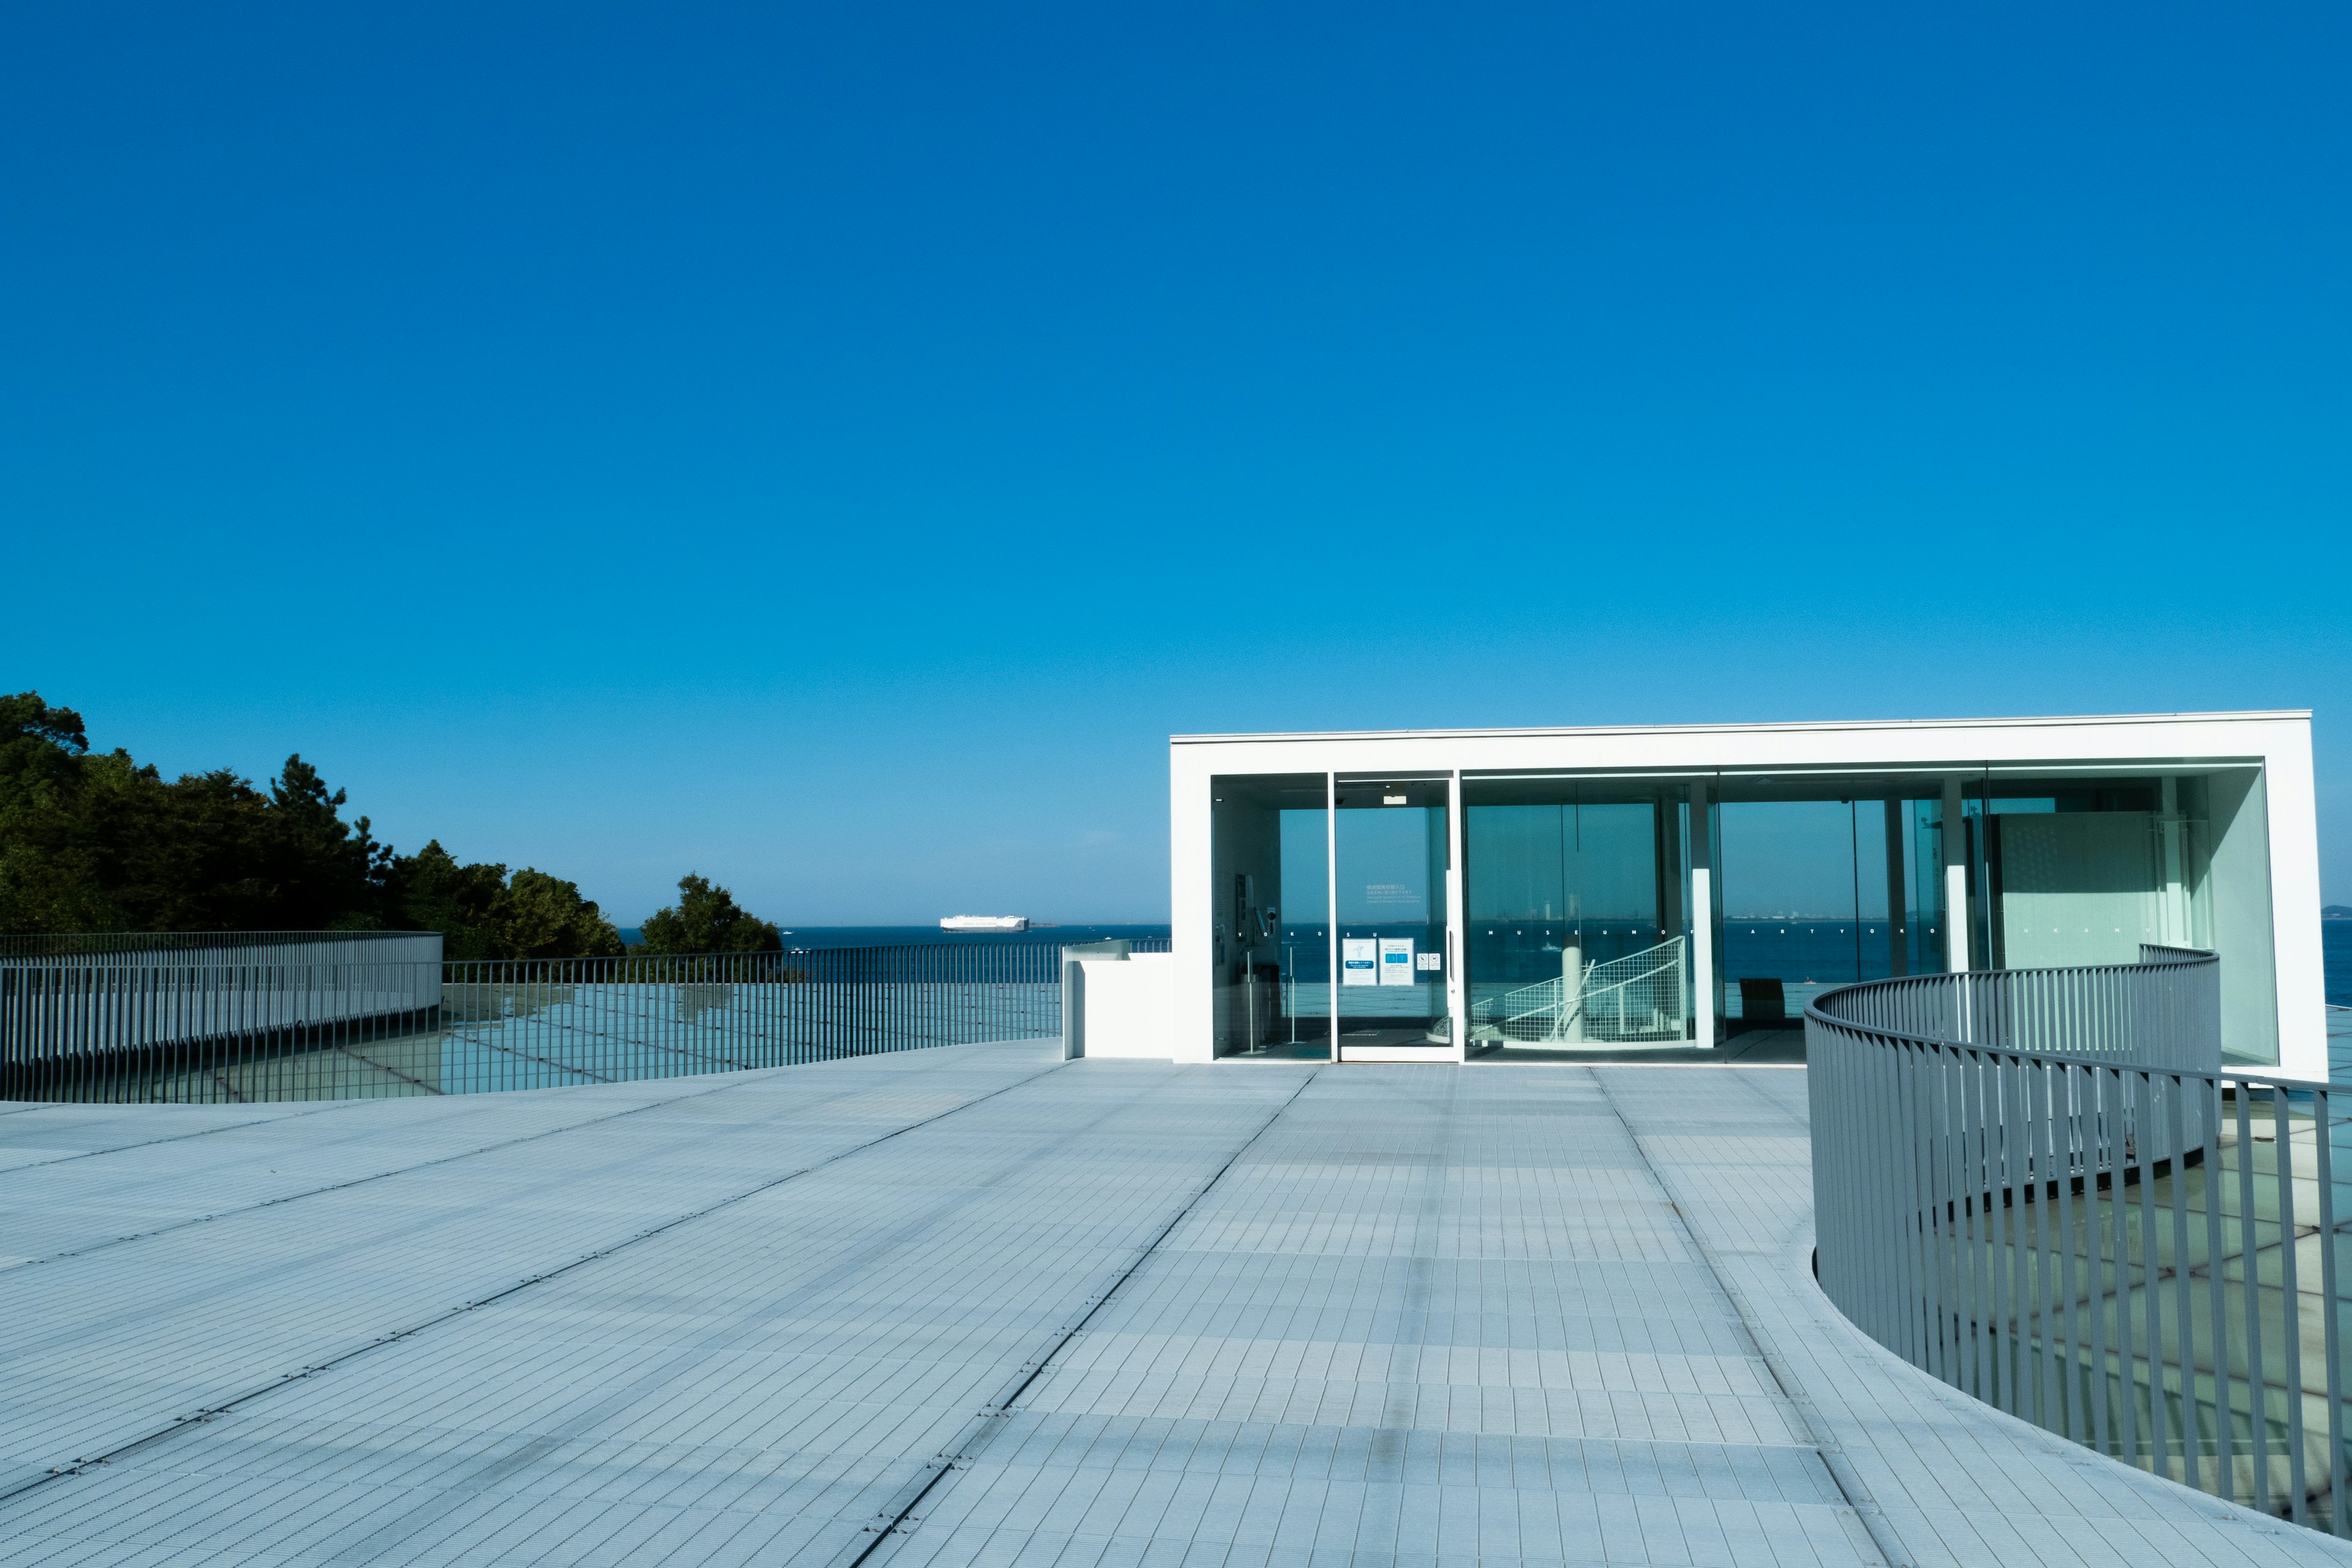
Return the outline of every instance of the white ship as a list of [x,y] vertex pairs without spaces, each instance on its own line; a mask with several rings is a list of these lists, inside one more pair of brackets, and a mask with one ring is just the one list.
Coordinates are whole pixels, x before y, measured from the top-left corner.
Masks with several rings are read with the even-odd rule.
[[944,918],[940,921],[942,931],[953,932],[1025,931],[1030,922],[1025,916],[982,916],[959,915]]

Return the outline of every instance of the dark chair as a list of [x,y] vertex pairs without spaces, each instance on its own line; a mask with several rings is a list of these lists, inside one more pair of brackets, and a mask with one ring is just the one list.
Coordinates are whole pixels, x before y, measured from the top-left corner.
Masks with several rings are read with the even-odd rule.
[[1743,978],[1738,981],[1742,1014],[1741,1027],[1749,1028],[1784,1026],[1787,1021],[1786,1005],[1783,983],[1778,978]]

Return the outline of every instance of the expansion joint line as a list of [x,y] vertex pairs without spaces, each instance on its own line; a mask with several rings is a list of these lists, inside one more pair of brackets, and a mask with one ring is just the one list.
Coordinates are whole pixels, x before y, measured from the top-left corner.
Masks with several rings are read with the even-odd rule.
[[[7,1166],[11,1173],[200,1138],[229,1131],[299,1120],[369,1103],[363,1100],[336,1102],[310,1110],[262,1117],[92,1150],[85,1150],[50,1159]],[[152,1101],[41,1101],[21,1106],[16,1110],[0,1111],[0,1115],[58,1109],[78,1109],[88,1106],[146,1108]]]
[[[235,1217],[299,1201],[351,1189],[564,1134],[691,1100],[738,1086],[722,1083],[526,1134],[521,1134],[462,1151],[241,1205],[189,1217],[144,1231],[124,1234],[61,1252],[0,1267],[0,1273],[80,1258],[101,1250]],[[846,1096],[835,1096],[814,1103],[821,1105]],[[268,1119],[269,1124],[296,1118]],[[249,1122],[234,1125],[250,1126],[263,1123]]]
[[1668,1205],[1685,1237],[1733,1308],[1742,1334],[1768,1371],[1777,1389],[1803,1426],[1807,1444],[1813,1449],[1847,1505],[1854,1510],[1887,1568],[1911,1568],[1912,1564],[1868,1489],[1834,1439],[1828,1435],[1811,1399],[1801,1392],[1801,1384],[1761,1333],[1754,1310],[1722,1265],[1718,1256],[1692,1222],[1685,1203],[1608,1089],[1603,1070],[1588,1068],[1601,1097],[1668,1198]]
[[635,1246],[1020,1088],[1065,1066],[1058,1063],[943,1110],[639,1231],[618,1241],[525,1278],[494,1292],[436,1312],[406,1327],[383,1334],[342,1352],[174,1418],[170,1423],[99,1454],[83,1457],[30,1476],[0,1492],[0,1505],[63,1479],[119,1460],[236,1410],[290,1384],[344,1365],[382,1348],[409,1340],[429,1330]]
[[1016,1402],[1046,1373],[1059,1354],[1083,1331],[1243,1156],[1264,1137],[1319,1075],[1319,1067],[1307,1074],[1298,1085],[1138,1250],[1123,1269],[1103,1289],[1086,1300],[1084,1311],[1055,1334],[1050,1345],[1022,1363],[1011,1385],[984,1405],[949,1447],[926,1463],[919,1474],[863,1529],[864,1542],[853,1542],[835,1556],[831,1568],[862,1568],[884,1544],[919,1521],[914,1512],[947,1476],[971,1464],[1013,1413]]

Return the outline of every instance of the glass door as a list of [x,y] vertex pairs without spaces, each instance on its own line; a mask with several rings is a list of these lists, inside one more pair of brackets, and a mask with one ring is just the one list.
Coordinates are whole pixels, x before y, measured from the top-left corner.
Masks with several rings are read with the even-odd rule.
[[1619,1049],[1634,1045],[1683,1046],[1688,1035],[1687,952],[1683,928],[1680,805],[1656,783],[1564,778],[1481,778],[1465,780],[1468,1044],[1472,1053]]
[[1212,779],[1213,1052],[1217,1058],[1328,1059],[1330,1035],[1327,845],[1327,774],[1221,775]]
[[1446,778],[1341,779],[1336,784],[1334,910],[1339,971],[1336,989],[1339,1060],[1450,1059],[1454,1053],[1446,967],[1449,851]]

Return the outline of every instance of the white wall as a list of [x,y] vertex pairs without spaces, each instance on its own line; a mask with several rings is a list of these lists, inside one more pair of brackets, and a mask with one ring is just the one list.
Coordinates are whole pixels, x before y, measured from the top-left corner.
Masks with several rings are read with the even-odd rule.
[[1138,1058],[1168,1060],[1174,1058],[1174,954],[1142,953],[1125,958],[1085,958],[1078,961],[1084,972],[1084,1056],[1090,1058]]
[[[2242,1060],[2266,1060],[2273,1039],[2277,1037],[2276,929],[2272,868],[2265,855],[2265,840],[2270,826],[2263,776],[2252,770],[2217,773],[2209,784],[2210,856],[2208,870],[2213,947],[2220,955],[2219,984],[2224,1055]],[[2319,931],[2315,895],[2309,925],[2315,943]],[[2316,1074],[2294,1069],[2297,1076],[2326,1076],[2324,1067]]]

